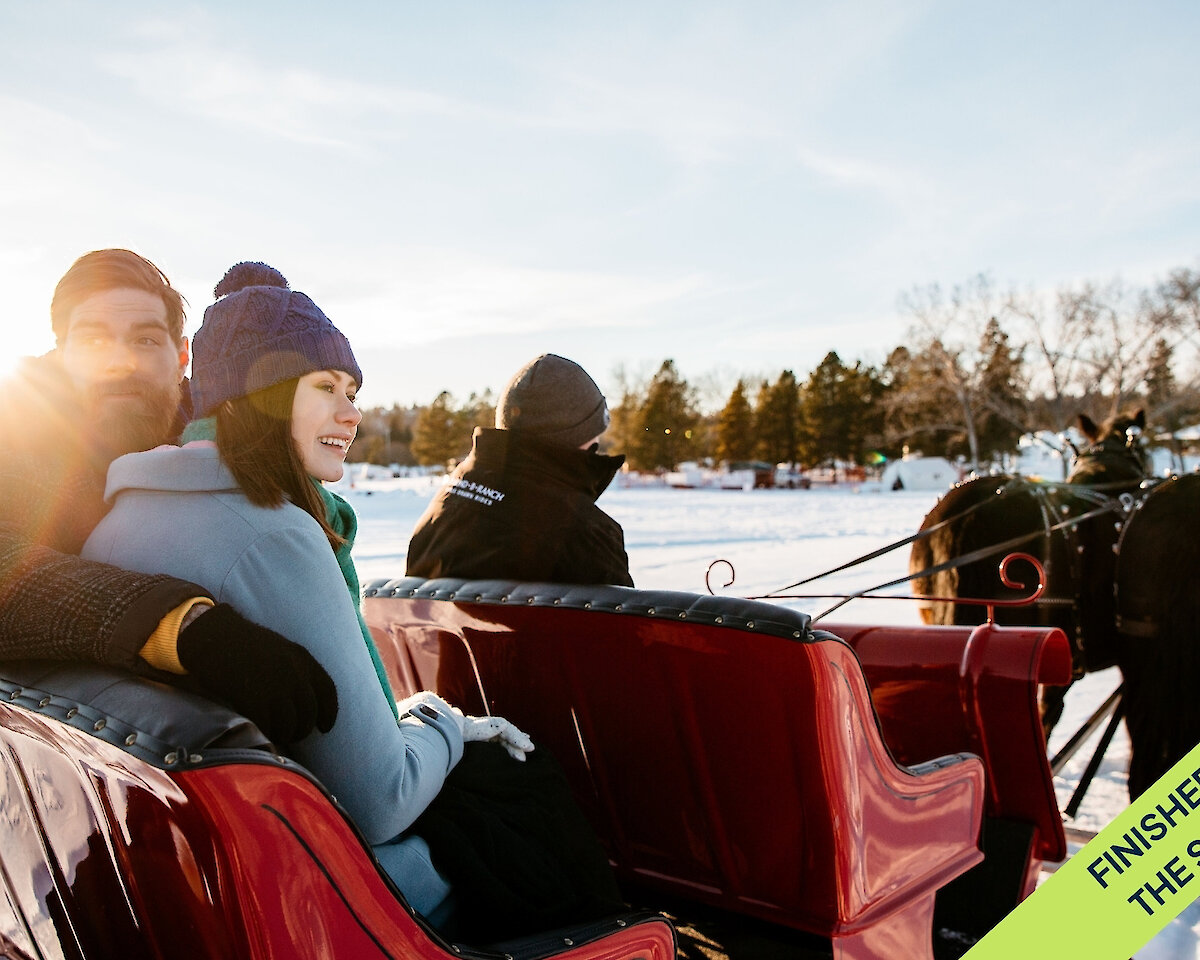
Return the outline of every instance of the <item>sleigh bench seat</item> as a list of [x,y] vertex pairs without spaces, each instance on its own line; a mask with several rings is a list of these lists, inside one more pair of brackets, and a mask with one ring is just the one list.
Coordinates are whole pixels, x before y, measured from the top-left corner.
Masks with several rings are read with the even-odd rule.
[[977,918],[967,924],[982,933],[1035,889],[1043,862],[1064,860],[1067,848],[1038,707],[1039,684],[1067,684],[1071,675],[1071,654],[1066,637],[1059,628],[996,626],[877,626],[823,623],[855,649],[866,675],[887,744],[899,762],[909,762],[930,752],[970,751],[982,757],[986,774],[984,850],[988,860],[949,891],[963,902],[954,912],[966,912]]
[[834,956],[855,958],[930,957],[932,916],[936,891],[982,859],[977,846],[983,807],[983,763],[960,750],[898,765],[885,746],[860,664],[852,648],[832,634],[812,631],[806,615],[770,604],[673,592],[509,582],[405,579],[366,584],[364,613],[400,694],[423,687],[437,690],[469,712],[489,711],[510,718],[556,755],[605,844],[626,888],[655,890],[826,937]]
[[[0,956],[18,958],[52,957],[193,958],[390,958],[446,960],[476,955],[470,946],[445,943],[413,915],[333,798],[304,768],[278,755],[249,721],[204,699],[123,672],[79,665],[26,662],[0,665]],[[568,960],[674,960],[676,942],[667,920],[645,912],[506,945],[503,952],[518,960],[556,956]]]
[[854,647],[866,674],[887,743],[898,760],[905,763],[929,750],[967,750],[982,757],[987,773],[987,815],[1028,821],[1036,827],[1035,853],[1043,859],[1059,861],[1067,854],[1062,821],[1056,802],[1038,704],[1038,685],[1066,685],[1071,679],[1071,661],[1068,640],[1060,629],[1047,627],[977,626],[876,626],[831,623],[822,625]]

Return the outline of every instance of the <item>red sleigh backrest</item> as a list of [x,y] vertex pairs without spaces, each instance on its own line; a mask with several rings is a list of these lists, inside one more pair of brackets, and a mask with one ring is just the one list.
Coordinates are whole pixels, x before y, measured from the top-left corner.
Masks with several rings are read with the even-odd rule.
[[366,585],[365,616],[398,683],[435,688],[470,712],[484,710],[508,717],[556,753],[623,878],[828,936],[844,935],[924,897],[980,859],[976,844],[982,807],[982,767],[974,756],[943,757],[926,767],[900,767],[883,744],[860,664],[850,648],[835,637],[812,633],[805,615],[764,603],[624,588],[410,579]]

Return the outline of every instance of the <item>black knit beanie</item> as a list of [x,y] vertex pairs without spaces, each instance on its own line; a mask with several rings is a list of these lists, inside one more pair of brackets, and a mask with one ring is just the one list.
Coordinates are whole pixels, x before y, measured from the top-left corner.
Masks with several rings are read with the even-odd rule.
[[515,374],[503,391],[496,408],[496,427],[525,433],[556,445],[577,447],[603,433],[609,422],[609,414],[604,396],[592,379],[582,367],[572,361],[553,354],[543,354],[528,363]]
[[313,301],[303,293],[292,291],[280,271],[260,262],[242,262],[231,267],[213,291],[218,300],[206,309],[203,323],[193,338],[191,392],[197,417],[210,416],[221,403],[318,370],[339,370],[350,374],[361,388],[363,377],[346,337],[338,331]]

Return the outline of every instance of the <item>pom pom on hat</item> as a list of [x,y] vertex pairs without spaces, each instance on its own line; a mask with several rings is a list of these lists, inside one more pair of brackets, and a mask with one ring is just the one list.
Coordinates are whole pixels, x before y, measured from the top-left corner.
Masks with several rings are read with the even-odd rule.
[[237,292],[249,286],[269,286],[290,289],[286,278],[276,269],[262,262],[244,261],[230,267],[214,289],[214,295],[218,298]]
[[596,384],[583,368],[575,362],[554,354],[543,354],[528,363],[516,373],[505,388],[497,404],[496,413],[496,428],[522,432],[558,446],[578,447],[603,433],[609,423],[609,414],[605,398]]
[[318,370],[328,369],[348,372],[361,388],[362,374],[347,340],[307,295],[290,289],[282,273],[262,262],[240,262],[229,269],[213,291],[218,299],[205,311],[204,322],[193,338],[192,395],[196,416],[209,416],[224,402]]

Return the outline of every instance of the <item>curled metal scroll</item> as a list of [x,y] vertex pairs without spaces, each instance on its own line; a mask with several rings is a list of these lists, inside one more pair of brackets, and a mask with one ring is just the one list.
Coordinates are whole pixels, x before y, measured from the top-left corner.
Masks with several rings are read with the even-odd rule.
[[705,585],[710,595],[717,595],[710,584],[710,577],[714,568],[719,564],[723,564],[729,568],[729,579],[726,583],[722,585],[722,589],[727,588],[735,582],[736,576],[733,564],[730,561],[720,558],[710,563],[705,574]]
[[1027,596],[1010,599],[998,599],[925,595],[913,595],[910,599],[941,601],[967,605],[984,606],[987,611],[986,615],[989,622],[994,622],[994,610],[998,607],[1018,607],[1032,604],[1042,597],[1046,587],[1046,576],[1043,564],[1029,553],[1015,552],[1006,555],[999,563],[998,572],[1002,584],[1009,589],[1030,589],[1026,583],[1012,578],[1009,573],[1009,567],[1015,561],[1025,561],[1033,567],[1037,580],[1036,585]]
[[[1024,561],[1031,565],[1036,575],[1037,583],[1027,595],[1010,599],[998,599],[918,594],[875,594],[870,591],[894,585],[897,581],[849,594],[824,593],[818,594],[776,593],[748,597],[747,599],[839,599],[838,603],[813,617],[814,623],[853,599],[876,599],[938,601],[987,607],[987,620],[994,623],[994,610],[998,607],[1018,607],[1032,604],[1041,598],[1046,588],[1046,576],[1043,564],[1031,554],[1020,552],[1006,554],[998,566],[999,579],[1005,587],[1013,590],[1030,589],[1026,583],[1013,579],[1008,570],[1014,561]],[[705,573],[705,585],[710,595],[716,595],[710,581],[713,570],[719,563],[728,566],[730,579],[722,585],[725,589],[735,582],[735,571],[732,563],[722,558],[711,562]]]
[[1030,554],[1022,552],[1015,552],[1005,556],[999,564],[999,575],[1002,582],[1008,589],[1027,589],[1025,582],[1013,580],[1008,573],[1008,569],[1011,563],[1016,560],[1023,560],[1032,565],[1037,576],[1037,585],[1033,593],[1027,598],[1009,601],[992,601],[998,606],[1018,606],[1031,603],[1041,596],[1045,589],[1045,570],[1040,561]]

